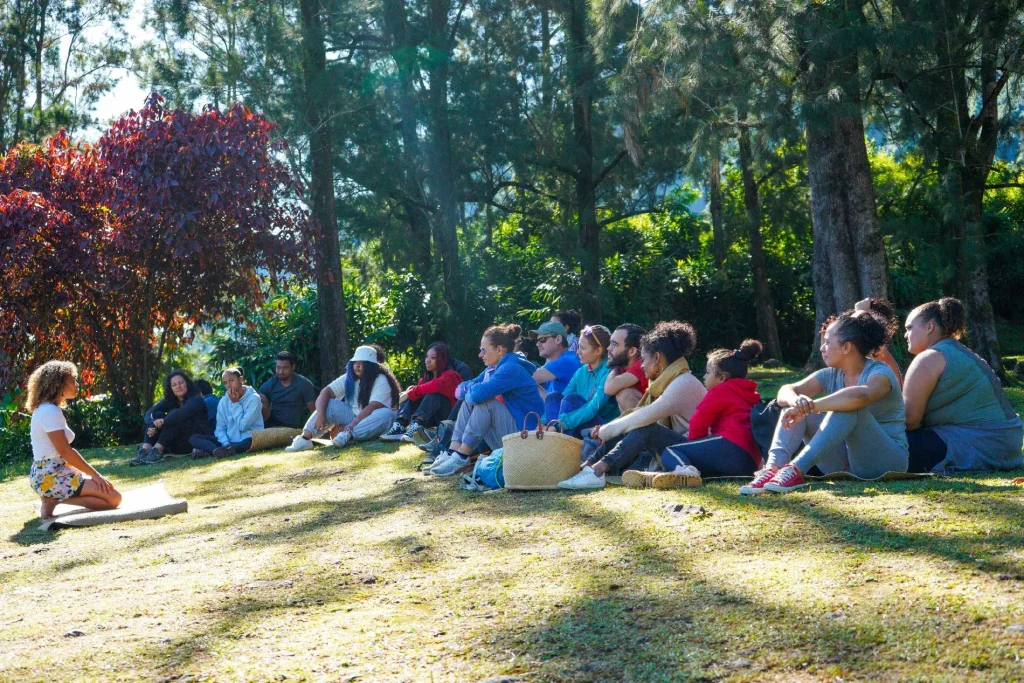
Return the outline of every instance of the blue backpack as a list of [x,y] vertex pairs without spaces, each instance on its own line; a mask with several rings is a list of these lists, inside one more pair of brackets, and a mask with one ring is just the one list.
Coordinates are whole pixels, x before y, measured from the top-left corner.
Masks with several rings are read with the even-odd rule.
[[471,474],[464,475],[459,487],[466,490],[481,491],[490,491],[504,488],[503,463],[503,449],[499,448],[488,455],[479,457]]

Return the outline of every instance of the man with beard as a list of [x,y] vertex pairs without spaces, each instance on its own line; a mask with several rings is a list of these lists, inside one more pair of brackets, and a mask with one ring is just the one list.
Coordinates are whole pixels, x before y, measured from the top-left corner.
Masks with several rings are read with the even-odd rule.
[[614,396],[621,412],[635,408],[648,386],[648,380],[641,367],[640,348],[640,339],[646,333],[645,329],[636,324],[626,323],[616,328],[611,337],[607,354],[608,358],[607,364],[611,371],[604,385],[604,390],[607,395]]

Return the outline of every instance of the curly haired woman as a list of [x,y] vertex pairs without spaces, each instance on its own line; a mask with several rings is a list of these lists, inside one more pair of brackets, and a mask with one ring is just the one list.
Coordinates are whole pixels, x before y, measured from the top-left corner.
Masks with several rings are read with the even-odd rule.
[[67,400],[78,395],[78,369],[73,363],[62,361],[50,361],[35,370],[29,378],[27,408],[31,413],[31,437],[33,461],[29,476],[31,485],[41,499],[40,517],[45,520],[52,517],[55,506],[61,502],[97,510],[115,509],[120,505],[122,496],[112,484],[95,470],[71,444],[76,435],[68,426],[62,410]]

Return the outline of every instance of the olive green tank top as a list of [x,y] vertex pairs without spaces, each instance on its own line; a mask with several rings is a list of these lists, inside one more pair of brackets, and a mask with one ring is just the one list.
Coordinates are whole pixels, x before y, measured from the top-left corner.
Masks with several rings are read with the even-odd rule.
[[993,382],[994,373],[986,373],[987,365],[982,369],[983,360],[958,341],[950,338],[940,341],[931,347],[943,355],[946,366],[927,402],[921,426],[954,425],[1006,419],[1001,389],[997,389],[998,379]]

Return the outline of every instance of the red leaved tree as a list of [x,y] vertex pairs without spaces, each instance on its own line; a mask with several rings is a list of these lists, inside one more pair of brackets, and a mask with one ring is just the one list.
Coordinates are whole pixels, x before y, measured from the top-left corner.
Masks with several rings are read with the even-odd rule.
[[173,348],[191,341],[197,327],[211,320],[252,316],[261,300],[263,281],[309,275],[308,214],[299,201],[299,187],[277,155],[271,136],[275,125],[239,104],[225,114],[209,107],[200,114],[164,109],[162,98],[153,94],[142,110],[130,112],[117,120],[95,146],[73,146],[63,133],[48,141],[44,147],[21,145],[0,160],[0,259],[19,265],[1,276],[0,323],[12,323],[0,332],[0,380],[18,380],[28,364],[59,356],[73,358],[104,373],[108,389],[122,405],[142,411],[150,404],[164,355]]

